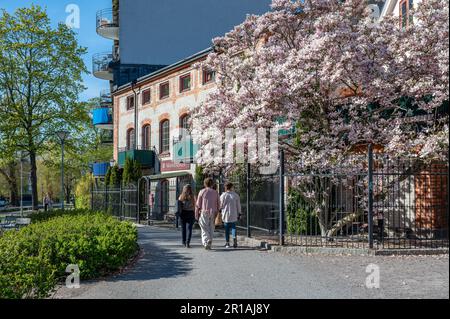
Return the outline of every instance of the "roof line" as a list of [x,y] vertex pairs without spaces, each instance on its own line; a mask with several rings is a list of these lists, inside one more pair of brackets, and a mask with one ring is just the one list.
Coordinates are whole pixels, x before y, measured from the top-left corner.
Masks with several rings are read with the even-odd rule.
[[[172,70],[184,64],[186,64],[190,62],[208,54],[213,51],[213,47],[210,47],[175,63],[160,69],[156,71],[139,78],[136,80],[138,84],[139,83],[148,80],[161,74]],[[111,92],[114,94],[127,88],[131,87],[132,82],[123,85],[117,88],[116,92]]]

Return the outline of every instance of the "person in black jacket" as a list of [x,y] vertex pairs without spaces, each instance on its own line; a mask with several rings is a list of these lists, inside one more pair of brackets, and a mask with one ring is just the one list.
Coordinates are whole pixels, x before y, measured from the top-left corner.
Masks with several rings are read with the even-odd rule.
[[182,243],[186,248],[190,248],[190,244],[192,236],[192,232],[193,226],[195,222],[195,205],[196,199],[193,193],[191,185],[187,185],[183,187],[183,191],[178,200],[178,210],[181,221],[182,231]]

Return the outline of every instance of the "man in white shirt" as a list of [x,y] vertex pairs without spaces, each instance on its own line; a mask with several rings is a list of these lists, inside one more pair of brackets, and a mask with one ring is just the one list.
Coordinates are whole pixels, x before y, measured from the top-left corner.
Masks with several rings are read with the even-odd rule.
[[222,214],[222,218],[225,226],[226,248],[230,248],[230,231],[231,229],[233,240],[233,247],[237,249],[237,243],[236,224],[239,219],[241,215],[241,209],[240,198],[238,194],[233,191],[233,183],[226,183],[225,188],[225,193],[222,194],[220,198],[220,203]]

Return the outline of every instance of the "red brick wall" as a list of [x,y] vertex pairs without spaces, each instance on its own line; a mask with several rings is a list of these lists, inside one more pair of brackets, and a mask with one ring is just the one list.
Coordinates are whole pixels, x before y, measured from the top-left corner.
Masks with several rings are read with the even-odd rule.
[[430,166],[430,168],[422,171],[415,178],[415,196],[416,218],[416,225],[417,229],[438,230],[443,230],[448,229],[448,215],[447,196],[448,192],[447,175],[447,166],[440,164],[434,164]]

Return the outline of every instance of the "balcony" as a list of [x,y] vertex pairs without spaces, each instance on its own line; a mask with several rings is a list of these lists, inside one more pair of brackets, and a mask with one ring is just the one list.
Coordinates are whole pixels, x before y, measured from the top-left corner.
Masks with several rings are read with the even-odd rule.
[[113,130],[102,130],[100,133],[100,142],[105,145],[112,145],[114,140],[114,134]]
[[155,165],[155,152],[151,150],[134,150],[121,149],[119,152],[118,159],[118,163],[119,167],[123,167],[125,164],[126,158],[131,158],[129,159],[135,160],[139,163],[140,163],[142,168],[153,168]]
[[92,61],[93,67],[93,72],[94,76],[100,79],[111,81],[114,79],[113,72],[111,65],[114,61],[113,54],[111,53],[101,53],[93,55],[93,59]]
[[108,170],[110,166],[110,163],[93,163],[92,166],[93,177],[102,177],[106,176]]
[[111,107],[113,102],[112,99],[111,94],[109,89],[107,90],[102,90],[100,93],[100,105],[103,107]]
[[173,144],[174,148],[174,159],[173,157],[174,162],[183,163],[193,163],[194,159],[196,155],[199,150],[199,145],[195,144],[190,136],[186,137],[182,137],[174,140]]
[[113,130],[112,108],[108,107],[101,107],[93,110],[92,109],[93,121],[93,125],[100,129],[107,130]]
[[114,10],[110,8],[111,9],[104,9],[97,12],[96,17],[96,26],[97,34],[107,39],[114,40],[119,40],[119,27],[118,14],[115,18]]

